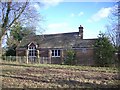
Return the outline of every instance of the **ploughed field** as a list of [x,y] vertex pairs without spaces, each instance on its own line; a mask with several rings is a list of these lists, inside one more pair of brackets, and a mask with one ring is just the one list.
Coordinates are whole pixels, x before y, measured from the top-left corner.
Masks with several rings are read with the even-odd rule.
[[38,64],[22,64],[6,62],[2,62],[1,64],[0,62],[0,67],[2,67],[2,73],[0,73],[2,78],[0,78],[2,82],[2,88],[85,88],[91,87],[89,88],[97,88],[95,87],[102,88],[115,88],[119,86],[120,85],[120,81],[118,70],[117,68],[99,67],[81,66],[76,66],[58,65]]

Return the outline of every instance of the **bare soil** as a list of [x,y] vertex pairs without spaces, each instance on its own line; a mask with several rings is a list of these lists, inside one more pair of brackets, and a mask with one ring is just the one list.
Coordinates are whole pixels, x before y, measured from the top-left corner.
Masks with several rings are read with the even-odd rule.
[[81,69],[82,66],[79,67],[81,68],[65,68],[65,66],[63,65],[64,68],[60,67],[57,66],[57,68],[50,66],[50,67],[46,65],[45,67],[45,64],[42,68],[42,66],[34,66],[34,68],[31,64],[31,66],[14,64],[5,63],[1,63],[0,65],[2,66],[2,75],[1,73],[2,79],[2,88],[118,88],[119,85],[120,87],[120,80],[118,71],[114,70],[113,70],[110,72],[109,72],[106,70],[94,70],[94,68],[90,68],[90,70],[86,65],[87,69],[85,67]]

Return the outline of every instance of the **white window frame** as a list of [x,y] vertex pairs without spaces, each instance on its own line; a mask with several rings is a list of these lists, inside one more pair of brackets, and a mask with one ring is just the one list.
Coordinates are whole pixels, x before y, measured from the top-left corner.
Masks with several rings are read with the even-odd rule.
[[60,57],[61,55],[61,50],[59,49],[55,49],[51,50],[51,56],[54,57]]
[[34,46],[29,46],[28,50],[29,52],[29,57],[36,57],[35,52],[36,54],[36,47]]

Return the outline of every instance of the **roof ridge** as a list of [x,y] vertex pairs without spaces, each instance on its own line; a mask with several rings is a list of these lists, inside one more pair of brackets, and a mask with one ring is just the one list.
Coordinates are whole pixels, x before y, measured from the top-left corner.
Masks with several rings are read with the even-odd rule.
[[[58,35],[69,34],[78,33],[80,32],[69,32],[67,33],[62,33],[50,34],[41,34],[45,36],[52,35]],[[40,36],[42,35],[38,35],[36,36]]]

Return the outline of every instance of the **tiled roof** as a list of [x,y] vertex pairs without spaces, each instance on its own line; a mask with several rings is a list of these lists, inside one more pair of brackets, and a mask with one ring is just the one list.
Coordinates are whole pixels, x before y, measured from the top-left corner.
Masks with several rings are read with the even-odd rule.
[[81,39],[79,35],[79,32],[73,32],[69,33],[65,33],[55,34],[39,35],[28,36],[24,38],[23,39],[19,45],[18,45],[17,49],[22,48],[27,48],[28,44],[32,42],[33,42],[39,46],[37,47],[44,48],[60,48],[75,47],[92,47],[93,44],[96,39]]

